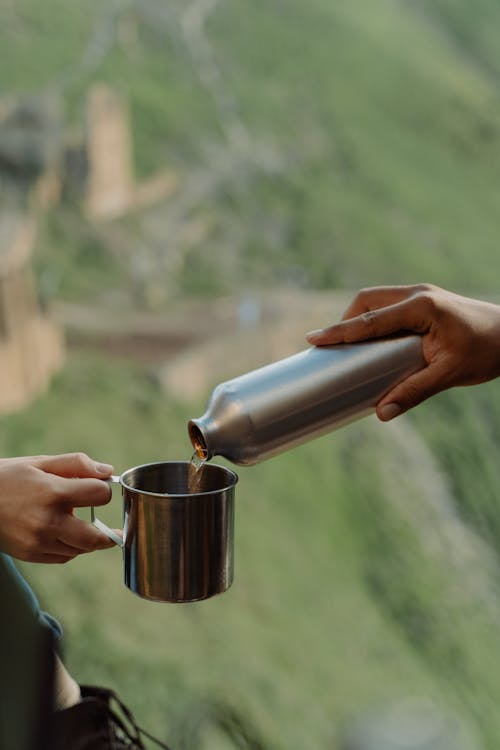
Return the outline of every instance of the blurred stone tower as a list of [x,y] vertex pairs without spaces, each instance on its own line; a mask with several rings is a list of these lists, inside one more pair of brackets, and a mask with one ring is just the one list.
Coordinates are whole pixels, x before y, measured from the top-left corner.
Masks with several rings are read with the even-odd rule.
[[127,109],[119,94],[103,84],[96,84],[89,92],[87,102],[87,117],[86,130],[88,173],[86,204],[88,213],[94,218],[110,218],[124,214],[129,207],[133,185],[132,148]]
[[84,150],[86,169],[85,206],[88,217],[92,220],[105,221],[120,217],[130,211],[137,210],[164,199],[171,195],[177,189],[178,179],[176,174],[168,170],[163,170],[140,182],[135,181],[133,163],[133,148],[128,109],[122,97],[104,83],[94,84],[88,93],[86,112],[86,129]]
[[0,100],[0,413],[12,412],[25,406],[48,385],[51,376],[63,362],[63,337],[61,329],[50,317],[39,300],[32,268],[32,255],[37,236],[37,225],[40,215],[59,198],[61,181],[60,174],[62,134],[61,106],[58,97],[41,97],[9,98]]
[[46,388],[53,373],[60,367],[63,357],[63,338],[61,330],[46,314],[39,302],[31,268],[31,257],[36,235],[36,220],[28,214],[12,209],[0,211],[0,413],[14,411],[27,405],[33,397]]

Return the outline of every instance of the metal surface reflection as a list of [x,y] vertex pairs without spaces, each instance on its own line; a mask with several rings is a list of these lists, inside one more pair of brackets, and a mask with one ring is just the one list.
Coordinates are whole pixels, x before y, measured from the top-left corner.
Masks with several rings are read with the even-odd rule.
[[203,465],[197,472],[195,492],[191,491],[190,462],[164,462],[145,465],[126,471],[120,478],[124,502],[124,570],[125,584],[135,593],[147,599],[164,602],[187,602],[205,599],[228,590],[233,580],[234,513],[234,492],[237,476],[231,470],[215,465]]

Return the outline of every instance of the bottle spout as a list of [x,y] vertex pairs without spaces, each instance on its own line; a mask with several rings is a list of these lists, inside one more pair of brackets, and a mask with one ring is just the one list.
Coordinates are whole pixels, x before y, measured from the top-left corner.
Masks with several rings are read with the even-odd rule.
[[213,457],[209,451],[205,435],[198,419],[191,419],[188,423],[188,431],[190,439],[197,456],[201,460],[205,461]]

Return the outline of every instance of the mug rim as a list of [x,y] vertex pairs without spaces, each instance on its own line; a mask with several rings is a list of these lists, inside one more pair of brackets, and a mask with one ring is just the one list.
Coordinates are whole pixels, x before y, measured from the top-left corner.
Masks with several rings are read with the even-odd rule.
[[188,460],[172,460],[170,461],[156,461],[138,465],[127,469],[118,476],[118,483],[129,491],[154,497],[182,498],[191,497],[201,497],[218,493],[231,489],[236,485],[239,479],[238,475],[230,469],[219,464],[205,463],[206,466],[221,469],[229,475],[233,481],[217,489],[191,493],[185,492],[181,493],[153,492],[136,488],[129,485],[124,481],[124,477],[131,472],[138,470],[156,466],[173,465],[180,465],[178,464],[188,465],[192,462]]

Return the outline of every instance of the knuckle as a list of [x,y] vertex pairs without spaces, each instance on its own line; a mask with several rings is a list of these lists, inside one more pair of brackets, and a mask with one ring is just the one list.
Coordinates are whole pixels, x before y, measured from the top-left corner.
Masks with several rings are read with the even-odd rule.
[[54,503],[61,503],[67,499],[67,493],[64,485],[60,482],[55,479],[50,482],[48,489],[48,500],[47,504]]
[[99,480],[97,480],[99,484],[98,495],[105,503],[109,502],[112,496],[112,490],[110,485],[106,482]]
[[44,545],[48,543],[52,540],[57,537],[61,524],[61,520],[57,511],[49,510],[45,510],[36,515],[32,520],[29,531],[29,536],[32,542],[37,546]]
[[44,545],[47,539],[48,534],[46,525],[41,521],[37,519],[31,526],[26,539],[27,548],[30,552],[34,552]]
[[88,539],[86,546],[85,544],[86,551],[91,552],[97,551],[109,546],[109,541],[104,534],[99,534]]
[[91,531],[89,528],[89,532],[85,539],[81,541],[85,550],[89,552],[96,551],[99,547],[100,542],[99,537],[91,533]]
[[425,282],[426,283],[421,283],[416,285],[413,287],[413,291],[417,293],[426,293],[424,292],[432,293],[436,292],[437,288],[434,284]]
[[87,486],[85,493],[86,500],[89,504],[93,503],[103,505],[107,504],[110,500],[112,496],[112,491],[109,485],[105,482],[97,479]]
[[413,384],[408,384],[405,388],[405,396],[404,400],[407,408],[412,407],[418,404],[421,400],[421,392],[419,388]]
[[87,468],[90,460],[89,456],[84,452],[79,451],[71,454],[74,461],[78,465],[82,468]]
[[438,297],[434,289],[427,289],[419,292],[417,296],[420,304],[424,310],[428,313],[435,313],[439,308]]
[[[47,454],[39,454],[35,456],[34,456],[29,459],[30,463],[34,463],[45,462],[50,460],[55,457],[54,456],[50,456]],[[24,460],[22,457],[20,460]]]
[[361,302],[367,298],[372,290],[368,287],[362,287],[358,292],[355,298],[356,301]]
[[376,329],[377,313],[372,310],[368,310],[361,314],[360,317],[369,335],[372,335],[376,333]]

